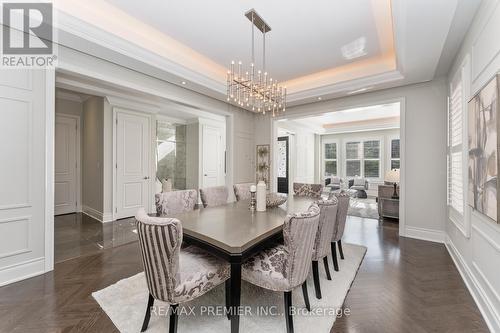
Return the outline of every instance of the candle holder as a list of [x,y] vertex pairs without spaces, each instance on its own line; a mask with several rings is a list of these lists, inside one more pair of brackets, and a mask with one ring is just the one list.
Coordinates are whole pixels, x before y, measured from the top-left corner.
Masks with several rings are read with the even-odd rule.
[[250,192],[250,203],[249,208],[253,213],[256,209],[256,192]]

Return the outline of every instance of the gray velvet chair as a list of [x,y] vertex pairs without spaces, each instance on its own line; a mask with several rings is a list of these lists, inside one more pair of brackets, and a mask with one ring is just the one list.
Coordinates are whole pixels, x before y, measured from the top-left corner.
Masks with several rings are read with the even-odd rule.
[[284,244],[280,244],[262,251],[245,261],[242,266],[242,279],[253,284],[266,289],[280,292],[284,292],[284,300],[286,316],[286,325],[288,333],[293,332],[293,320],[291,311],[292,303],[292,291],[302,284],[302,289],[305,302],[307,309],[310,310],[310,307],[307,290],[306,279],[309,273],[313,250],[315,240],[320,216],[320,210],[317,204],[312,203],[307,212],[287,215],[284,222],[283,230]]
[[197,190],[191,189],[193,190],[186,190],[166,192],[159,193],[155,195],[155,201],[157,214],[160,216],[171,215],[193,210],[195,206],[198,201],[198,197]]
[[181,250],[182,236],[182,225],[178,219],[162,217],[151,217],[146,214],[145,209],[140,209],[135,218],[146,279],[149,292],[148,304],[141,332],[147,330],[154,300],[158,300],[169,303],[171,307],[170,316],[169,333],[176,333],[178,317],[176,309],[178,304],[190,301],[202,295],[228,280],[230,276],[230,267],[228,263],[217,258],[194,246],[187,247]]
[[318,266],[319,260],[323,259],[323,261],[328,280],[331,280],[331,276],[328,265],[328,255],[330,251],[330,245],[333,233],[336,228],[336,221],[338,202],[337,197],[333,196],[327,200],[319,200],[317,203],[320,209],[320,215],[318,227],[314,244],[312,259],[313,275],[316,296],[318,299],[322,299]]
[[347,215],[349,206],[350,198],[349,194],[344,191],[339,192],[341,193],[331,193],[330,198],[336,197],[338,201],[338,205],[336,217],[336,227],[333,232],[331,240],[331,250],[334,266],[335,271],[339,271],[339,267],[337,259],[336,246],[338,246],[339,252],[341,259],[344,259],[344,257],[341,240],[343,236],[344,232]]
[[323,186],[322,184],[315,184],[299,183],[295,183],[294,181],[293,186],[293,190],[295,195],[302,196],[315,197],[319,198],[322,194]]
[[255,184],[253,183],[242,183],[238,184],[234,184],[233,187],[234,193],[237,201],[243,200],[250,199],[250,186]]
[[228,196],[228,190],[226,186],[217,186],[215,187],[211,187],[200,189],[200,194],[202,203],[204,207],[213,207],[227,204]]

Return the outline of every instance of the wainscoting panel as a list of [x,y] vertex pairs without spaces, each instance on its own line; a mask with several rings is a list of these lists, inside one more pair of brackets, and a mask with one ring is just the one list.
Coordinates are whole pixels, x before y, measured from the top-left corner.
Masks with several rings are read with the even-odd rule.
[[0,169],[0,285],[12,282],[43,273],[45,269],[45,234],[46,220],[45,211],[46,169],[46,90],[46,81],[45,72],[41,70],[0,70],[0,108],[1,112],[0,133],[0,150],[2,154]]

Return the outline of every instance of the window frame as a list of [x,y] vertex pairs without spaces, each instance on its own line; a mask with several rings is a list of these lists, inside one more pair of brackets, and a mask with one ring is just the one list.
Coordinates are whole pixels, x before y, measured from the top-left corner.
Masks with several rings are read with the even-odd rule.
[[[322,158],[322,177],[324,181],[327,177],[339,177],[340,173],[340,166],[339,164],[340,158],[339,141],[334,139],[330,139],[328,140],[324,140],[323,139],[321,148],[322,150],[321,154]],[[327,159],[326,156],[326,150],[325,148],[326,144],[335,144],[336,146],[336,158],[334,159]],[[329,161],[335,161],[337,166],[336,175],[326,176],[326,162]]]
[[[470,98],[471,76],[470,56],[467,54],[462,62],[453,75],[448,83],[447,120],[447,194],[448,218],[466,238],[470,238],[471,232],[470,218],[471,210],[467,203],[468,179],[468,133],[467,129],[468,123],[468,102]],[[450,125],[451,123],[451,101],[453,90],[453,86],[457,84],[457,80],[460,80],[462,92],[461,104],[462,106],[461,115],[462,119],[461,136],[461,143],[453,145],[451,141]],[[453,165],[453,154],[461,154],[462,200],[462,214],[453,206],[450,199],[452,190],[451,185],[453,181],[451,173],[451,169]]]
[[[401,169],[401,140],[400,136],[394,135],[392,135],[387,138],[388,142],[388,148],[387,146],[388,152],[388,167],[390,167],[386,170],[392,170],[392,162],[395,161],[399,161],[400,165],[399,169]],[[399,140],[399,144],[400,156],[399,158],[393,158],[392,155],[392,141],[394,141],[395,140]]]
[[[383,158],[384,154],[384,138],[380,136],[371,136],[369,137],[353,137],[348,139],[344,139],[342,144],[343,152],[343,156],[346,156],[343,160],[343,166],[344,170],[343,175],[346,178],[355,177],[353,176],[347,176],[347,161],[360,161],[360,177],[376,182],[377,181],[381,181],[383,177],[382,172],[384,168],[384,162]],[[365,158],[364,150],[365,142],[369,141],[378,141],[379,145],[379,158]],[[378,177],[365,177],[365,161],[378,161],[379,163]],[[347,159],[347,143],[358,142],[360,143],[359,152],[359,159]]]

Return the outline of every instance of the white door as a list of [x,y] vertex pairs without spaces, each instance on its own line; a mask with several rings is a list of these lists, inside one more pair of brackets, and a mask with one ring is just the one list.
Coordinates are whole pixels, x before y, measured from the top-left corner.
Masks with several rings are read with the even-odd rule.
[[77,119],[63,116],[56,116],[55,127],[55,162],[54,166],[55,172],[54,195],[54,215],[73,213],[77,211],[77,172],[78,168],[77,143]]
[[139,208],[143,207],[149,212],[150,180],[150,150],[151,146],[150,137],[150,119],[148,116],[125,111],[117,111],[116,116],[117,123],[116,128],[116,189],[115,212],[115,219],[123,218],[134,216]]
[[224,177],[224,155],[223,132],[223,128],[214,127],[207,125],[203,125],[202,130],[202,164],[203,182],[202,187],[208,187],[224,185],[225,184]]

